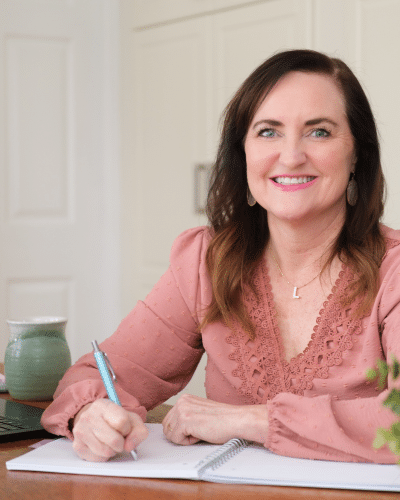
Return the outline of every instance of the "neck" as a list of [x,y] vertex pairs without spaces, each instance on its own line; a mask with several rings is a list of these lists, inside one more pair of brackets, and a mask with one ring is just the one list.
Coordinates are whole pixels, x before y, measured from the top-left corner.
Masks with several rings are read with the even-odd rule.
[[322,267],[326,262],[330,254],[331,249],[339,234],[343,226],[344,220],[343,214],[338,215],[330,220],[325,220],[319,223],[313,221],[308,224],[304,223],[300,224],[275,219],[268,217],[270,236],[267,252],[272,252],[278,261],[283,273],[291,280],[302,279],[309,272],[314,272]]

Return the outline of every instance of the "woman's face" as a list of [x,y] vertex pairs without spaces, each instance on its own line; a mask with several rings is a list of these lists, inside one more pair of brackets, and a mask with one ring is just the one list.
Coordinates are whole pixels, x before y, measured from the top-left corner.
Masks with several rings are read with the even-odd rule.
[[293,222],[316,221],[318,217],[329,218],[344,217],[346,208],[346,188],[355,163],[354,140],[347,120],[344,97],[332,78],[322,74],[298,72],[291,72],[283,77],[261,103],[249,127],[245,140],[245,149],[249,189],[257,202],[268,211],[269,223],[274,218]]

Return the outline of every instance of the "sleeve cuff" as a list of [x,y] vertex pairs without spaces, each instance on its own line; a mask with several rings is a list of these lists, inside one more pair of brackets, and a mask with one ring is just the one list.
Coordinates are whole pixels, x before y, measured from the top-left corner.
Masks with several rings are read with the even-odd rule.
[[[44,428],[51,433],[68,437],[69,439],[73,440],[73,435],[71,431],[70,422],[82,407],[98,399],[107,397],[106,391],[101,381],[93,380],[87,380],[72,385],[66,388],[50,405],[45,411],[42,416],[41,422]],[[147,410],[133,397],[119,388],[118,392],[124,408],[129,411],[137,413],[145,422]]]

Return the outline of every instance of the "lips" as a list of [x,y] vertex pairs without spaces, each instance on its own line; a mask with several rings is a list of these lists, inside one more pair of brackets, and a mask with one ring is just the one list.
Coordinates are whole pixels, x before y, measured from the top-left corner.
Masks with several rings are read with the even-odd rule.
[[283,186],[297,185],[301,184],[305,184],[315,179],[317,177],[312,176],[294,177],[283,176],[279,176],[272,179],[274,182]]
[[318,178],[317,176],[278,176],[270,179],[275,187],[280,190],[284,192],[290,193],[298,191],[307,189],[314,185],[317,182]]

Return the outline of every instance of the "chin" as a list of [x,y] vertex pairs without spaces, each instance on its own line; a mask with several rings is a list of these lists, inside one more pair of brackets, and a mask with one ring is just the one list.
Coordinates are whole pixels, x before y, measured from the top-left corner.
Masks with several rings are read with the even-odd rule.
[[314,211],[310,212],[309,211],[305,212],[293,211],[288,211],[278,212],[274,211],[269,213],[274,219],[283,223],[302,224],[314,223],[320,214]]

